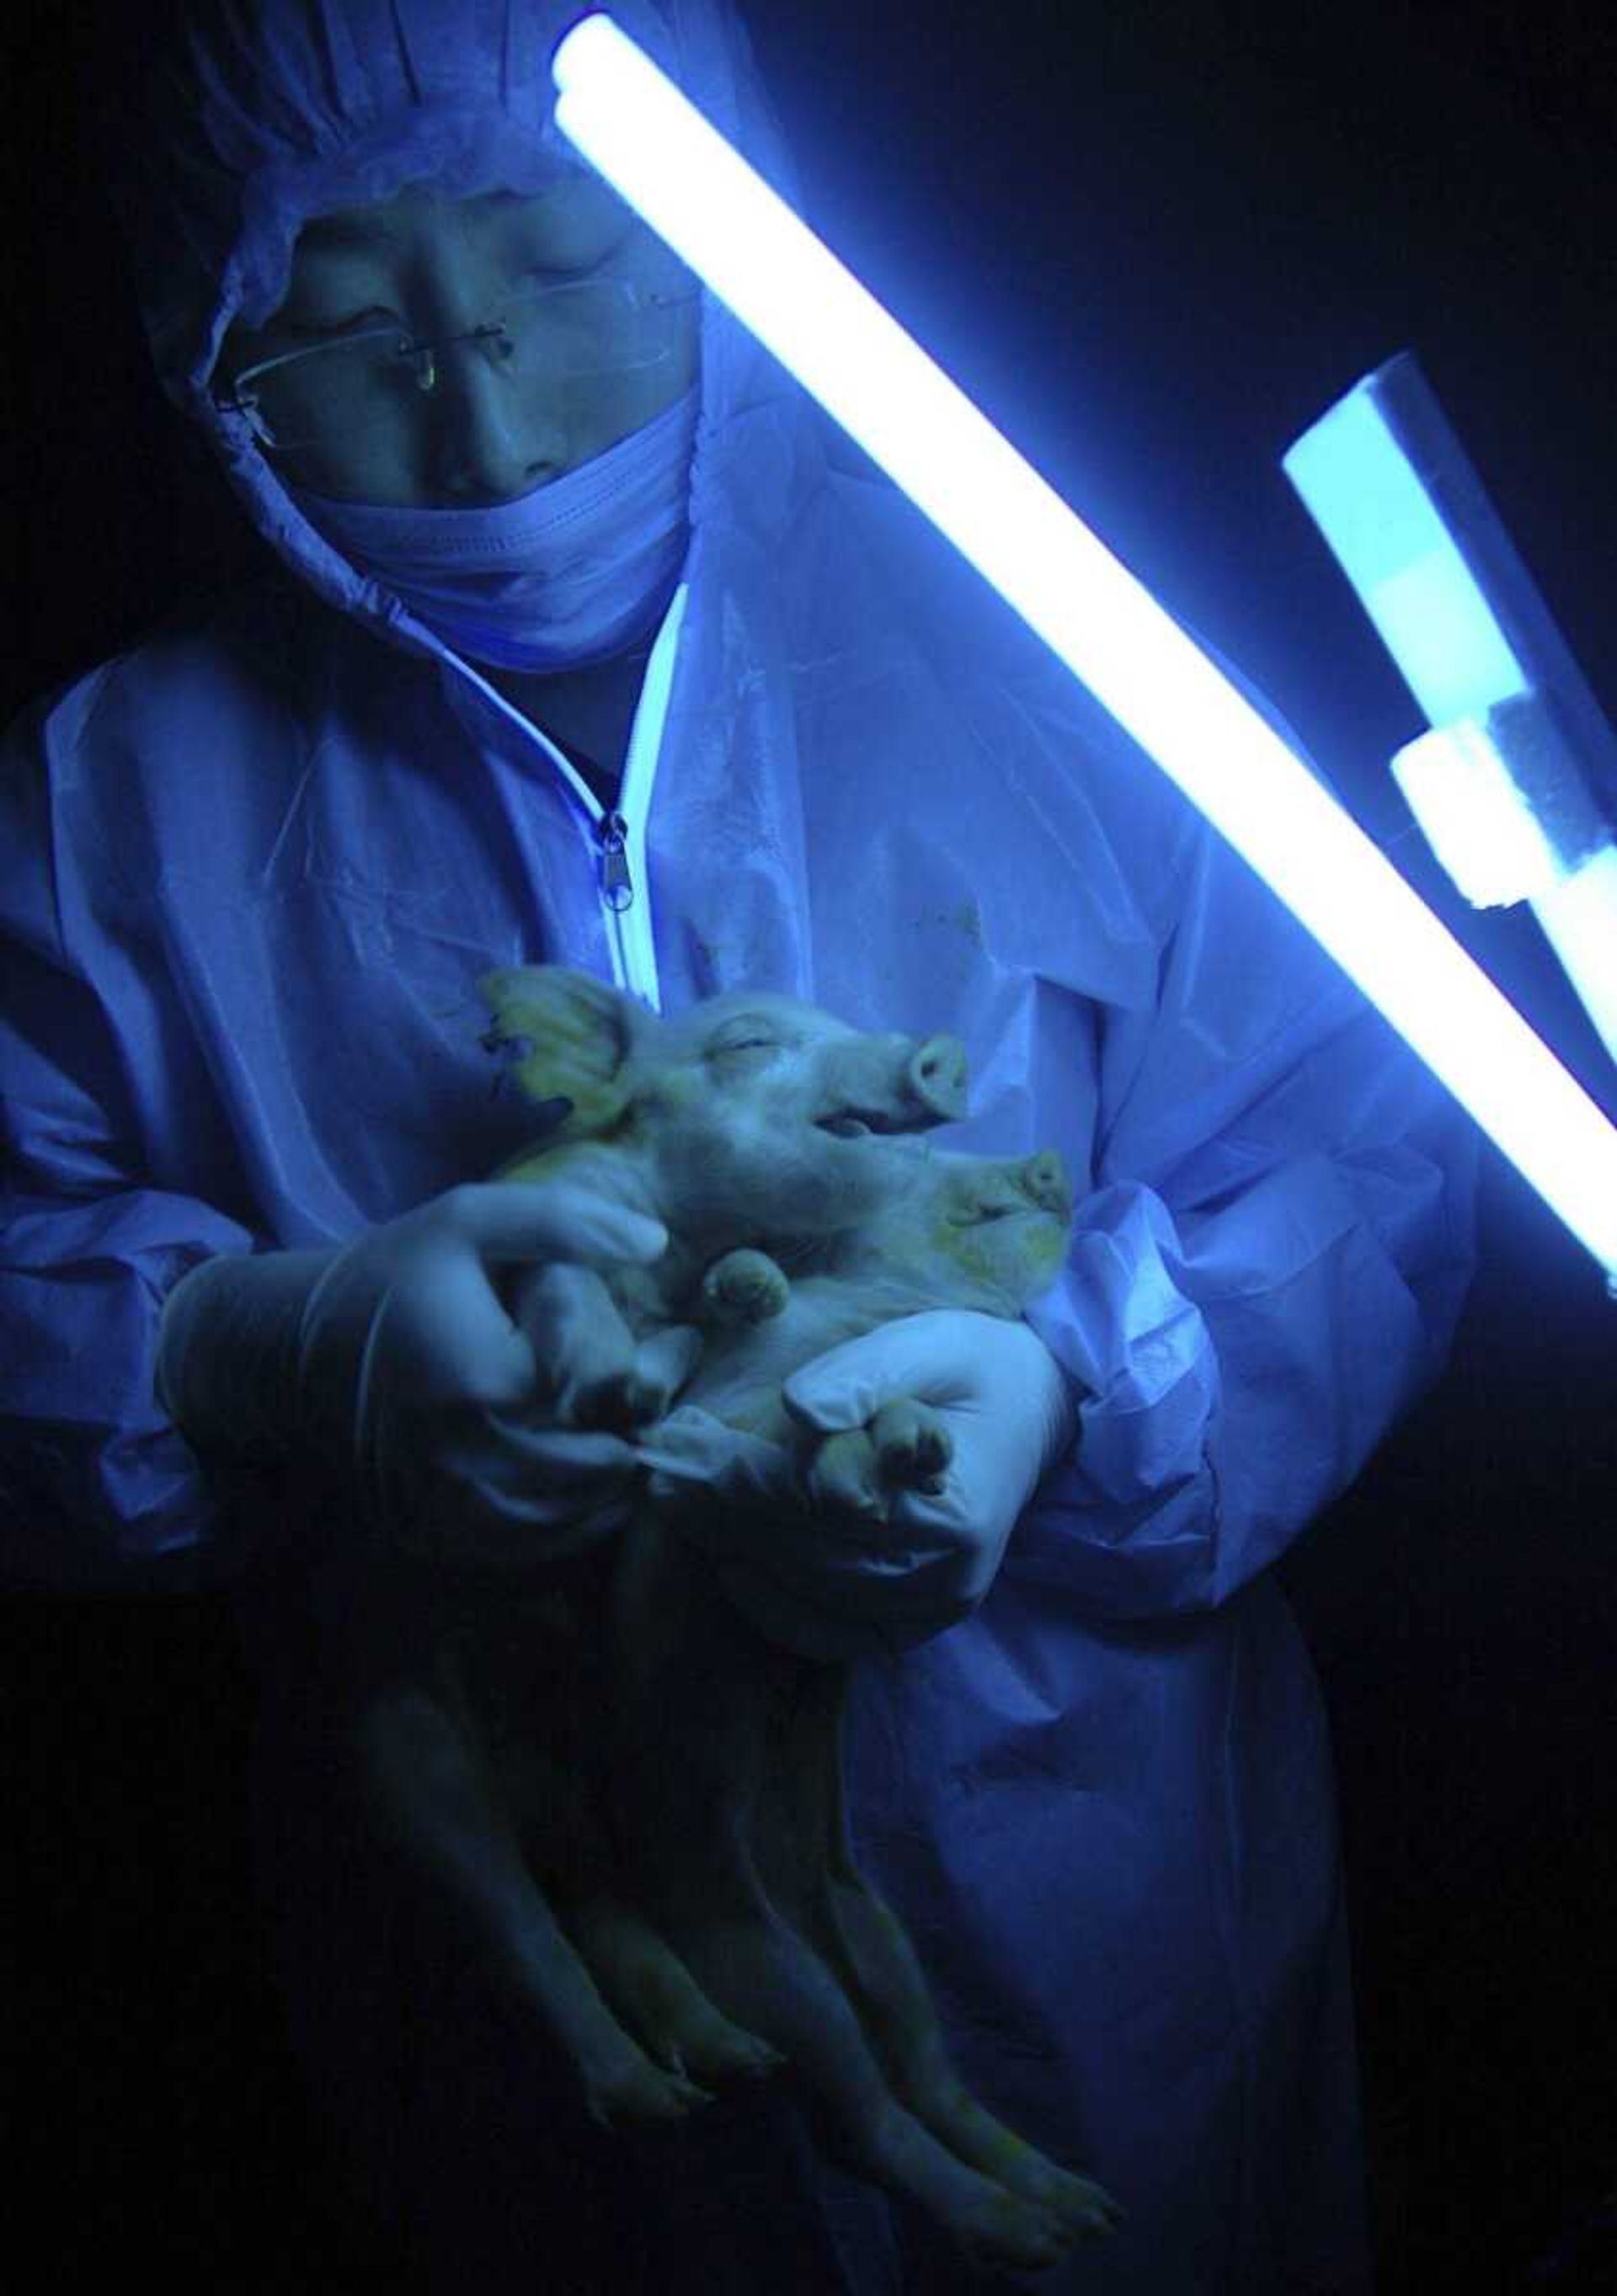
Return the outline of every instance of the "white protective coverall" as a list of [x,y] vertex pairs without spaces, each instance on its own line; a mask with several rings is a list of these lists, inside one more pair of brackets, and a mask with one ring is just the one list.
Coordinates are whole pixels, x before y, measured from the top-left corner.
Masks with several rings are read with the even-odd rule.
[[[974,1112],[948,1144],[1011,1156],[1057,1145],[1079,1184],[1079,1236],[1060,1284],[1029,1316],[1081,1395],[1079,1443],[1041,1485],[979,1611],[923,1647],[859,1669],[850,1718],[849,1792],[858,1852],[917,1941],[962,2071],[992,2111],[1099,2178],[1129,2212],[1124,2231],[1039,2282],[1059,2296],[1246,2296],[1367,2285],[1356,2062],[1327,1725],[1309,1657],[1269,1568],[1442,1366],[1470,1267],[1472,1149],[1443,1094],[1157,771],[721,308],[707,300],[685,562],[662,628],[672,682],[641,705],[621,793],[633,904],[605,905],[597,796],[467,665],[316,537],[245,430],[207,396],[224,329],[274,310],[301,220],[431,176],[453,193],[527,187],[549,110],[547,55],[572,11],[510,0],[292,0],[265,36],[256,4],[219,12],[185,102],[147,129],[125,193],[149,336],[165,389],[205,430],[277,562],[263,579],[37,700],[10,727],[0,776],[1,1040],[7,1168],[0,1267],[6,1562],[34,1583],[102,1589],[228,1582],[245,1567],[236,1535],[152,1398],[152,1339],[167,1290],[204,1255],[334,1244],[502,1161],[532,1126],[491,1084],[474,981],[490,968],[557,960],[618,980],[667,1010],[746,984],[814,999],[854,1025],[964,1038]],[[620,14],[766,175],[792,195],[791,170],[728,0],[669,0]],[[850,2288],[965,2286],[878,2195],[824,2183]]]

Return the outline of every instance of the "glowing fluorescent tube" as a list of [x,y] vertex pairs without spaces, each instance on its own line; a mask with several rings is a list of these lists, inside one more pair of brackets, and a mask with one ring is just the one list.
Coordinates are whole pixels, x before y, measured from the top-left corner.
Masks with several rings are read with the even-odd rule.
[[1617,1131],[1376,849],[1244,696],[650,60],[607,16],[591,15],[573,29],[554,52],[558,124],[579,151],[914,499],[1257,871],[1459,1099],[1606,1270],[1617,1276]]

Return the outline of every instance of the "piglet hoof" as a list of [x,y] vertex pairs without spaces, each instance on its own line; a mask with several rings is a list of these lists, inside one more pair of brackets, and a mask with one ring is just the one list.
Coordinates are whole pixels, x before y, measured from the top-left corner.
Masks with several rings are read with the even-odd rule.
[[578,1949],[618,2021],[658,2065],[682,2077],[722,2083],[729,2079],[767,2079],[787,2062],[768,2043],[727,2019],[705,1995],[671,1948],[632,1906],[607,1892],[581,1900],[569,1915],[569,1926]]
[[995,2132],[998,2142],[968,2149],[951,2135],[956,2149],[1010,2190],[1047,2208],[1079,2239],[1091,2239],[1113,2234],[1126,2214],[1102,2185],[1075,2170],[1063,2168],[1031,2144],[1017,2137],[973,2104],[968,2108],[983,2130]]
[[929,1406],[911,1398],[901,1398],[878,1410],[869,1425],[882,1480],[890,1486],[936,1493],[952,1457],[952,1441],[945,1425]]
[[638,1344],[634,1362],[575,1391],[571,1414],[574,1423],[629,1437],[666,1416],[676,1394],[689,1378],[701,1355],[702,1334],[694,1325],[670,1325]]
[[702,2105],[713,2101],[713,2095],[680,2071],[658,2067],[631,2043],[624,2053],[604,2065],[580,2067],[586,2109],[593,2121],[611,2133],[623,2121],[638,2124],[682,2121]]
[[661,1398],[658,1386],[632,1366],[574,1390],[570,1417],[577,1427],[627,1435],[651,1424],[661,1415]]
[[764,2080],[783,2070],[789,2061],[761,2038],[735,2025],[717,2010],[682,2018],[674,2028],[661,2033],[650,2029],[644,2037],[645,2047],[660,2064],[689,2081],[698,2076],[704,2081]]
[[784,1311],[790,1294],[789,1283],[780,1268],[766,1253],[744,1248],[730,1251],[709,1266],[702,1283],[702,1299],[704,1311],[714,1323],[728,1328],[747,1328],[767,1321]]
[[995,2200],[970,2230],[957,2234],[960,2247],[975,2266],[985,2271],[1011,2270],[1038,2271],[1052,2267],[1067,2259],[1082,2235],[1053,2213],[1007,2194]]
[[851,1515],[884,1521],[887,1505],[880,1487],[876,1449],[869,1431],[864,1427],[834,1432],[820,1440],[804,1473],[804,1482],[813,1512],[830,1517]]

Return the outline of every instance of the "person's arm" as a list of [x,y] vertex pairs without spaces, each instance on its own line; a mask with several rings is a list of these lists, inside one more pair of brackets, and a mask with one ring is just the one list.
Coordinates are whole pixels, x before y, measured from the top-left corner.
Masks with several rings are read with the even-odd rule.
[[195,1456],[155,1400],[152,1381],[157,1327],[167,1295],[190,1269],[216,1254],[249,1254],[259,1242],[243,1224],[194,1197],[135,1182],[123,1163],[119,1084],[103,1018],[83,983],[10,939],[0,955],[0,1116],[6,1160],[0,1212],[0,1570],[23,1585],[117,1593],[151,1583],[182,1590],[212,1576],[215,1515]]
[[[112,1592],[187,1589],[240,1570],[237,1468],[335,1472],[390,1538],[428,1539],[437,1553],[524,1570],[605,1532],[638,1472],[629,1446],[604,1430],[553,1428],[534,1412],[587,1334],[537,1310],[520,1330],[494,1288],[493,1269],[654,1258],[668,1240],[661,1227],[578,1186],[469,1182],[338,1242],[284,1250],[242,1174],[240,1150],[160,957],[160,922],[132,881],[159,878],[154,856],[139,870],[139,802],[122,803],[117,835],[97,814],[97,781],[119,798],[117,735],[91,757],[98,673],[16,721],[0,749],[0,1570],[23,1586]],[[689,1356],[649,1343],[632,1360],[647,1376],[677,1382]],[[551,1351],[540,1382],[534,1346]]]
[[1199,830],[1186,848],[1178,925],[1162,956],[1155,1008],[1104,1016],[1097,1191],[1079,1210],[1078,1238],[1058,1286],[1027,1317],[1072,1381],[1080,1419],[1077,1445],[1047,1473],[1006,1551],[1005,1573],[1096,1615],[1139,1616],[1216,1605],[1262,1569],[1358,1473],[1378,1440],[1442,1368],[1472,1269],[1476,1138],[1449,1097],[1221,841]]
[[[132,1045],[73,947],[74,918],[60,857],[83,816],[78,742],[101,681],[94,675],[58,698],[38,701],[7,729],[0,757],[0,1572],[25,1587],[121,1593],[147,1586],[183,1592],[218,1575],[215,1511],[195,1457],[152,1394],[155,1337],[165,1299],[188,1270],[218,1254],[247,1255],[266,1243],[243,1219],[143,1171]],[[134,1024],[155,1032],[160,1018],[137,1003]]]

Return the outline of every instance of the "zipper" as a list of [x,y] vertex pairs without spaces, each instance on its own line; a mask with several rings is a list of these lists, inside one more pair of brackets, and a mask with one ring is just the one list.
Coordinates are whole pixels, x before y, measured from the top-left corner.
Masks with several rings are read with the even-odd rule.
[[635,714],[620,793],[627,796],[632,783],[641,816],[641,828],[634,832],[626,812],[605,808],[552,739],[519,712],[475,668],[427,633],[432,651],[469,683],[531,743],[535,738],[584,810],[597,852],[597,879],[617,986],[660,1010],[652,926],[644,900],[638,897],[629,859],[631,834],[638,846],[660,748],[689,587],[682,581],[670,604],[652,652]]
[[595,834],[601,850],[600,882],[602,898],[608,910],[620,914],[633,906],[635,893],[626,845],[628,825],[626,816],[618,810],[603,811],[595,824]]
[[619,985],[658,1012],[661,1005],[644,844],[646,816],[667,719],[669,697],[688,595],[688,584],[679,584],[652,650],[634,715],[620,794],[634,806],[633,816],[616,809],[603,811],[595,826],[600,857],[600,889]]
[[641,993],[630,943],[629,915],[636,898],[627,847],[628,822],[622,811],[610,809],[600,811],[592,827],[598,851],[598,886],[616,985],[631,994]]

